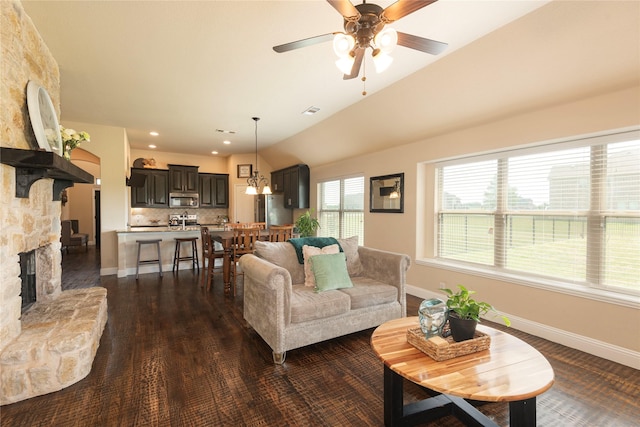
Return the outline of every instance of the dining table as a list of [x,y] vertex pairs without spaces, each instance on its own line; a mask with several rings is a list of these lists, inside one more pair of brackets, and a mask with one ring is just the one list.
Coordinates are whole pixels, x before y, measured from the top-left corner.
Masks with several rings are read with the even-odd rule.
[[[233,260],[233,250],[234,230],[225,230],[223,231],[211,231],[210,236],[212,240],[221,244],[224,252],[223,263],[223,275],[224,291],[225,295],[235,295],[235,283],[232,290],[230,277],[231,263]],[[269,229],[260,229],[259,240],[264,241],[269,240]]]

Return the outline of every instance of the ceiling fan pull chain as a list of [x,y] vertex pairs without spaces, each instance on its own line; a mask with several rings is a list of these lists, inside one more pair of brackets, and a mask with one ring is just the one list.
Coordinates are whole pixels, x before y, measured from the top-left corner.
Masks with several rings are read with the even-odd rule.
[[363,83],[363,90],[362,95],[365,96],[367,95],[366,88],[366,61],[363,61],[363,75],[361,79]]

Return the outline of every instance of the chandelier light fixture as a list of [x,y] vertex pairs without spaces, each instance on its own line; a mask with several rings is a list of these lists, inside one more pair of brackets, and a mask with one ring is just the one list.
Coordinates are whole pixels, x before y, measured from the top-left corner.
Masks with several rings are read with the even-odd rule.
[[389,195],[389,198],[392,199],[396,199],[400,197],[400,180],[396,180],[392,191]]
[[[259,174],[258,167],[258,129],[257,131],[258,121],[261,119],[258,117],[252,117],[255,123],[255,148],[256,168],[251,177],[247,179],[247,186],[245,194],[249,195],[253,195],[262,194],[267,195],[272,194],[269,184],[268,180],[263,176]],[[263,189],[260,192],[260,187]]]

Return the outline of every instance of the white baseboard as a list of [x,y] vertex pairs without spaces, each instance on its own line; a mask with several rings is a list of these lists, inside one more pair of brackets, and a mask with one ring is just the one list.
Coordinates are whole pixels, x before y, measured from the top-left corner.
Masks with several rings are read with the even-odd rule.
[[[136,267],[130,267],[125,269],[111,268],[108,274],[117,274],[117,278],[121,278],[136,274]],[[158,273],[158,267],[156,263],[151,265],[141,265],[139,268],[139,274]],[[181,262],[179,266],[179,270],[192,269],[192,264],[189,262]],[[172,272],[173,264],[163,264],[162,269],[163,273]],[[108,269],[101,269],[101,275],[107,275],[102,272]],[[202,269],[202,266],[199,268]]]
[[[611,344],[542,324],[526,319],[515,316],[505,312],[500,312],[511,320],[511,327],[538,337],[609,360],[640,370],[640,353],[629,349]],[[410,285],[406,285],[406,292],[419,298],[437,298],[444,299],[446,295],[434,292]],[[417,313],[407,313],[408,316],[417,315]]]
[[116,267],[112,267],[110,268],[101,268],[100,271],[100,276],[102,276],[113,275],[118,274],[118,268]]

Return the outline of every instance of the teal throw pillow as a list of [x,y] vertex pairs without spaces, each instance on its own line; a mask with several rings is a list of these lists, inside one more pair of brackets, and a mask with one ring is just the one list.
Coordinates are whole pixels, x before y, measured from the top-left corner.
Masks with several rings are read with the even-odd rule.
[[316,283],[315,288],[315,292],[320,292],[329,290],[353,287],[347,269],[345,253],[342,252],[334,254],[328,254],[316,255],[309,258]]

